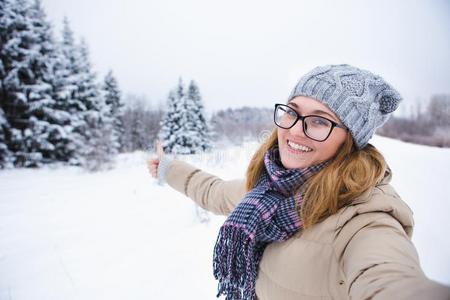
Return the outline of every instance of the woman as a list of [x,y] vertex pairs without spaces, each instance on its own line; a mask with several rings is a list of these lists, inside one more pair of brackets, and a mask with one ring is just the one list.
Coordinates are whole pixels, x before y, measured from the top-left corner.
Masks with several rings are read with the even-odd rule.
[[218,295],[225,295],[227,299],[450,299],[450,289],[426,278],[420,266],[416,250],[411,241],[413,226],[412,212],[389,183],[393,174],[381,153],[368,142],[377,128],[383,125],[401,101],[399,93],[379,76],[367,71],[345,64],[316,67],[300,79],[288,98],[287,104],[275,104],[274,120],[275,126],[271,135],[255,153],[248,167],[245,180],[224,180],[179,160],[165,156],[160,145],[158,152],[160,157],[149,161],[149,169],[152,175],[191,198],[203,208],[217,214],[229,215],[220,229],[214,251],[214,275],[219,282]]

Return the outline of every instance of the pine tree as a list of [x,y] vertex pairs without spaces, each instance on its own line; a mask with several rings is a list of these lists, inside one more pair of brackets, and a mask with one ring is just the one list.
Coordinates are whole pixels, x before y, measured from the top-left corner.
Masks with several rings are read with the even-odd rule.
[[172,147],[172,152],[178,154],[191,154],[195,153],[198,146],[198,140],[194,130],[194,119],[192,113],[194,103],[188,98],[183,85],[182,79],[180,77],[177,89],[176,88],[177,93],[176,93],[178,100],[177,110],[180,118],[179,122],[180,128],[174,132],[175,140],[175,144],[173,148]]
[[73,98],[77,88],[76,83],[76,76],[72,73],[73,67],[69,58],[77,52],[74,51],[75,47],[73,43],[73,34],[69,26],[67,18],[65,18],[61,41],[57,41],[54,54],[53,73],[52,96],[55,101],[55,110],[53,116],[58,124],[62,125],[62,130],[51,134],[49,138],[55,145],[55,154],[58,160],[66,162],[70,164],[78,164],[79,160],[77,157],[77,135],[73,133],[77,113],[79,110],[78,100]]
[[109,71],[104,79],[103,87],[103,91],[106,105],[109,107],[109,113],[113,123],[112,142],[110,146],[116,154],[123,150],[124,141],[122,140],[124,133],[124,128],[122,119],[123,117],[123,109],[124,105],[122,101],[121,92],[118,86],[117,81],[113,75],[112,71]]
[[204,151],[208,151],[212,149],[211,142],[211,136],[210,127],[207,122],[205,116],[204,108],[199,89],[195,81],[191,80],[188,89],[187,98],[192,101],[192,112],[194,123],[193,131],[197,134],[198,138],[198,147],[195,152]]
[[10,38],[10,25],[13,21],[13,14],[10,1],[6,0],[0,0],[0,169],[3,168],[11,167],[14,159],[13,153],[10,150],[8,145],[9,141],[8,135],[10,135],[11,129],[9,122],[4,111],[10,103],[10,99],[7,98],[8,94],[4,87],[3,83],[8,71],[7,67],[9,62],[7,57],[5,55],[5,44]]
[[108,149],[104,144],[110,140],[111,132],[109,125],[110,121],[107,116],[108,112],[105,101],[100,92],[100,88],[96,82],[96,76],[92,69],[90,61],[88,48],[83,39],[79,45],[75,43],[74,35],[66,17],[63,24],[63,30],[61,46],[61,52],[65,60],[61,64],[61,77],[63,90],[59,93],[66,98],[62,103],[66,111],[70,113],[70,132],[73,152],[70,163],[84,166],[90,170],[99,169],[104,162],[109,162],[111,158],[108,153]]
[[53,101],[50,94],[51,86],[50,80],[51,70],[50,54],[52,50],[52,40],[47,31],[50,27],[45,27],[46,24],[38,3],[30,7],[27,1],[23,0],[5,2],[5,9],[2,15],[2,27],[5,26],[2,38],[4,42],[1,46],[1,57],[3,69],[2,88],[2,107],[8,122],[11,126],[9,134],[7,133],[9,148],[14,152],[15,164],[19,166],[38,166],[42,163],[42,159],[51,159],[51,152],[53,147],[46,138],[50,130],[49,114]]
[[[118,88],[111,91],[109,103],[101,93],[90,64],[87,46],[83,41],[80,45],[75,44],[72,31],[66,18],[64,24],[62,43],[58,44],[54,40],[51,26],[47,19],[40,0],[35,0],[31,6],[26,0],[0,0],[0,156],[0,167],[4,167],[13,162],[17,166],[39,166],[43,163],[52,162],[56,160],[69,162],[78,165],[96,158],[96,161],[109,161],[113,154],[117,153],[120,121],[120,103],[114,97],[121,99]],[[109,87],[118,86],[114,79]]]
[[82,165],[88,169],[94,171],[109,166],[115,153],[111,151],[110,146],[113,142],[113,122],[110,109],[106,103],[105,98],[101,95],[99,86],[96,83],[96,76],[92,69],[90,62],[88,49],[86,44],[83,40],[77,49],[79,52],[79,60],[77,65],[79,69],[77,85],[75,96],[84,106],[85,110],[81,111],[79,119],[83,123],[77,129],[82,131],[77,131],[84,146],[80,148],[80,152],[82,159]]
[[73,165],[81,165],[83,161],[85,129],[87,127],[86,120],[83,114],[86,112],[87,108],[83,101],[79,96],[79,83],[82,79],[80,62],[81,58],[80,50],[75,41],[74,34],[66,16],[63,21],[62,39],[59,45],[60,59],[56,71],[58,81],[55,87],[55,91],[58,95],[57,99],[61,99],[56,103],[61,109],[69,113],[70,117],[67,128],[66,126],[71,142],[69,145],[69,163]]
[[15,166],[39,166],[43,163],[66,159],[60,153],[67,144],[64,122],[69,115],[56,107],[54,88],[55,84],[54,67],[58,59],[57,50],[51,27],[47,19],[40,0],[35,0],[31,6],[26,0],[12,1],[2,1],[1,30],[1,56],[0,76],[3,83],[1,87],[1,104],[8,126],[4,126],[3,131],[8,148],[13,152]]
[[13,165],[14,159],[13,154],[8,148],[7,140],[6,137],[6,133],[10,131],[10,127],[2,108],[0,106],[0,169],[7,168],[11,168]]
[[57,78],[55,75],[55,70],[58,64],[60,58],[50,23],[46,19],[46,15],[40,0],[35,0],[28,10],[28,14],[32,27],[36,43],[36,54],[31,63],[34,76],[34,85],[29,95],[29,108],[27,112],[29,119],[29,125],[25,133],[25,143],[27,147],[26,151],[32,155],[31,157],[41,157],[42,160],[36,161],[28,160],[27,164],[38,166],[43,162],[64,161],[68,160],[68,152],[67,148],[70,141],[66,129],[70,115],[57,105],[58,100],[54,88],[57,84]]
[[204,116],[204,110],[199,90],[194,81],[190,82],[187,93],[184,90],[182,80],[180,77],[177,88],[169,94],[167,105],[167,110],[161,123],[161,131],[159,135],[163,146],[168,152],[179,154],[194,154],[211,149],[210,140],[210,132]]
[[174,148],[177,142],[177,135],[182,127],[182,115],[180,109],[182,99],[183,101],[184,95],[182,79],[180,77],[177,88],[169,92],[167,103],[167,107],[163,117],[160,124],[161,129],[158,136],[161,141],[162,146],[164,150],[168,153],[175,153]]
[[1,42],[0,46],[1,72],[1,105],[6,121],[7,126],[4,125],[6,142],[10,151],[14,153],[14,161],[16,162],[17,153],[25,153],[25,147],[23,139],[23,132],[28,126],[28,118],[25,117],[29,106],[27,97],[29,86],[33,78],[29,63],[32,57],[34,41],[29,20],[26,13],[27,6],[25,1],[19,1],[1,0],[0,30]]

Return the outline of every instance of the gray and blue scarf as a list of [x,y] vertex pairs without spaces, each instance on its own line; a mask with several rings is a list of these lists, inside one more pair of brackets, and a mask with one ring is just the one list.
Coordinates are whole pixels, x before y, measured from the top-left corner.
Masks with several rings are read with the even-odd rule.
[[266,246],[271,242],[286,240],[302,228],[302,222],[297,211],[301,204],[303,195],[294,193],[297,188],[305,183],[309,177],[326,166],[330,161],[326,161],[306,168],[287,169],[282,165],[277,144],[276,144],[266,152],[264,158],[265,167],[258,181],[253,189],[248,192],[228,217],[220,229],[214,249],[213,265],[215,278],[219,280],[217,298],[222,294],[226,296],[226,300],[255,299],[255,285],[259,263]]

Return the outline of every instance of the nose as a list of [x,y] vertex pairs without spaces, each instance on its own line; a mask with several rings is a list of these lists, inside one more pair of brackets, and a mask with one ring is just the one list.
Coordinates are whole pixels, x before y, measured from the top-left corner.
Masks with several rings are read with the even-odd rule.
[[289,129],[290,133],[294,136],[296,136],[307,137],[304,132],[303,127],[303,120],[301,120],[299,119],[295,125]]

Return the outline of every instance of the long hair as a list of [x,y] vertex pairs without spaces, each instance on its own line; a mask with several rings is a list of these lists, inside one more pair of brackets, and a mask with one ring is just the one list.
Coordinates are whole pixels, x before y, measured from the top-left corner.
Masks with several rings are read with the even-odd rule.
[[[321,221],[325,218],[335,213],[341,208],[366,191],[380,182],[384,177],[386,169],[386,162],[383,156],[373,145],[369,144],[362,149],[358,150],[355,144],[352,135],[348,134],[346,139],[328,165],[308,179],[301,206],[298,212],[305,229]],[[278,144],[277,128],[275,127],[268,139],[257,149],[250,162],[246,172],[246,187],[247,191],[251,190],[255,185],[262,172],[265,167],[264,162],[264,153],[273,146]],[[295,192],[299,192],[301,187],[297,187]]]

